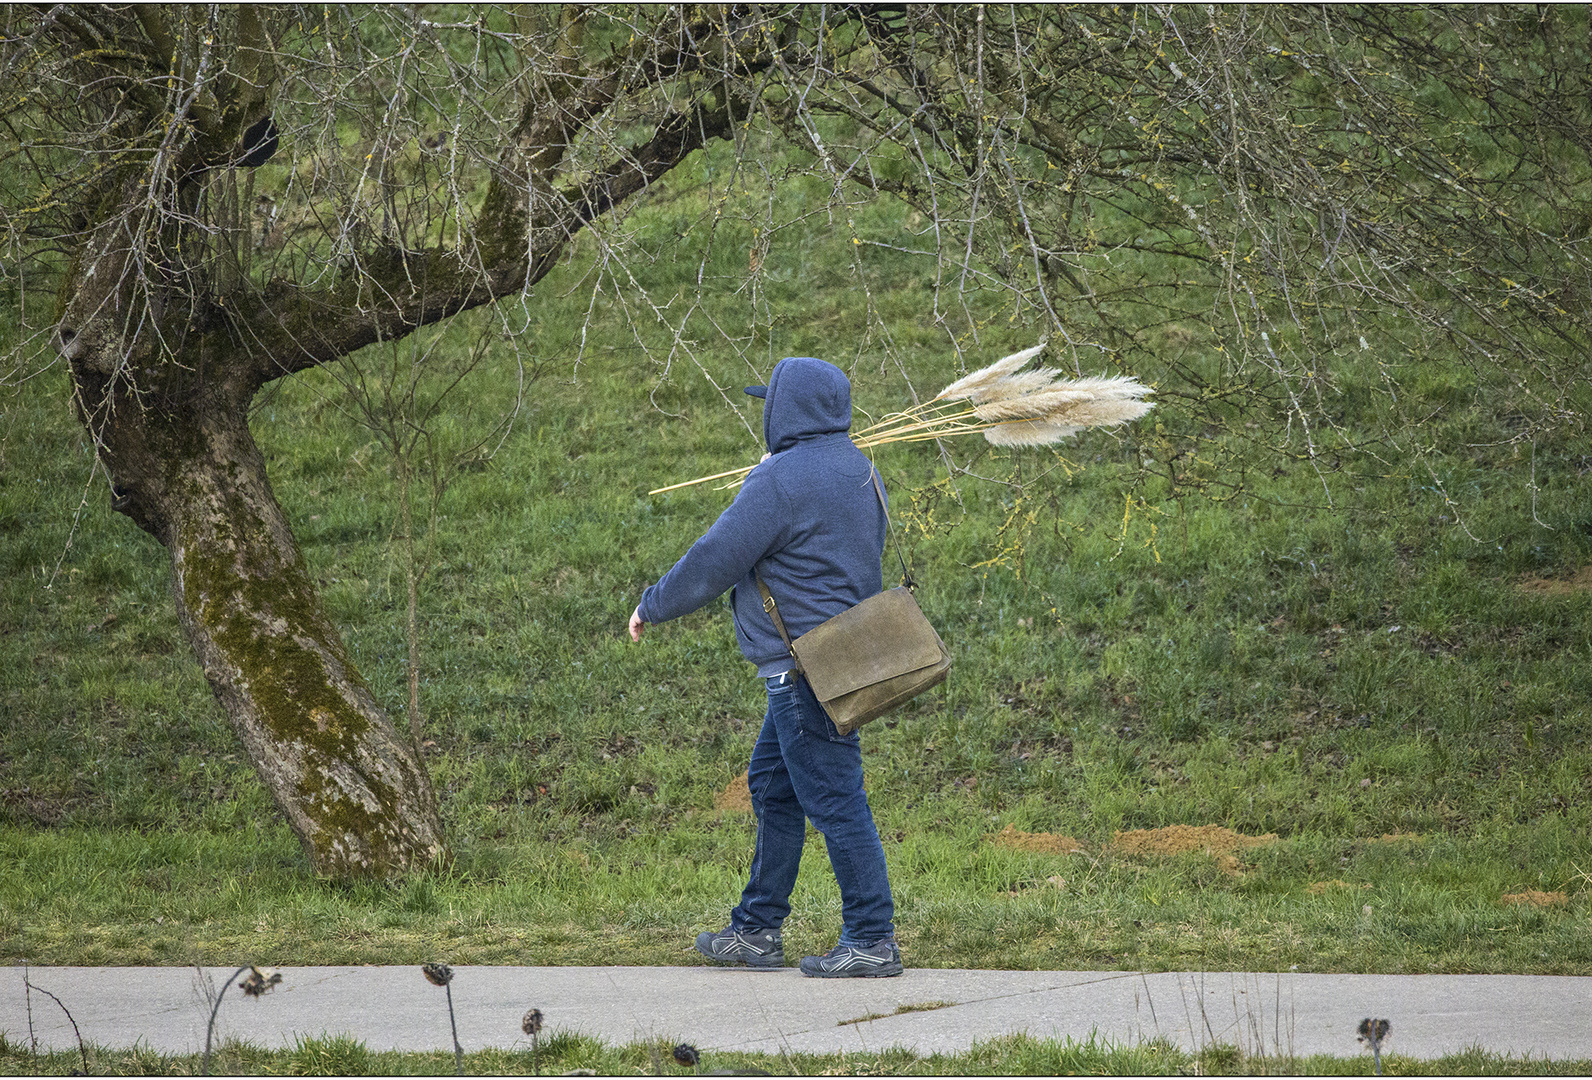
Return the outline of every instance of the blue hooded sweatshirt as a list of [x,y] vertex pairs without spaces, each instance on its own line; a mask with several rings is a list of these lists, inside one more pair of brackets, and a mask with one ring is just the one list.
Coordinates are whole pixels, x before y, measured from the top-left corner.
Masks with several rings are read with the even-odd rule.
[[794,664],[770,617],[763,609],[754,571],[766,582],[792,639],[881,591],[881,560],[888,519],[872,484],[873,466],[850,440],[851,405],[849,380],[837,367],[816,358],[794,357],[779,361],[769,379],[764,406],[764,434],[771,456],[751,471],[731,505],[666,575],[644,591],[638,608],[644,622],[658,623],[689,614],[730,589],[736,636],[743,653],[765,678],[791,669]]

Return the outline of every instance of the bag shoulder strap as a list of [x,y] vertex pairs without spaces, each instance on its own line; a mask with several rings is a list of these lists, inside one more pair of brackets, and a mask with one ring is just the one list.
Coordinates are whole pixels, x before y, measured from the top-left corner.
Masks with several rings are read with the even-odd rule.
[[799,661],[796,657],[792,643],[772,595],[762,577],[754,571],[754,575],[761,595],[764,611],[770,615],[775,626],[791,657],[796,663],[796,672],[801,673],[802,669]]
[[882,489],[882,484],[877,471],[871,467],[871,478],[882,509],[885,515],[888,530],[902,569],[902,582],[908,589],[915,589],[916,583],[910,574],[889,514],[888,505]]

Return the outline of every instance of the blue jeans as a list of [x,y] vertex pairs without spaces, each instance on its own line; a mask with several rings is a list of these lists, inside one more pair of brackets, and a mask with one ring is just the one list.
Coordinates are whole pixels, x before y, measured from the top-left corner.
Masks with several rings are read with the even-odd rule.
[[795,883],[805,841],[805,819],[810,818],[823,837],[842,897],[842,945],[866,946],[893,935],[893,904],[882,845],[864,791],[859,735],[840,736],[805,681],[792,674],[767,680],[769,708],[751,759],[748,782],[758,826],[750,877],[739,906],[732,912],[731,926],[738,931],[778,929],[790,911],[789,897]]

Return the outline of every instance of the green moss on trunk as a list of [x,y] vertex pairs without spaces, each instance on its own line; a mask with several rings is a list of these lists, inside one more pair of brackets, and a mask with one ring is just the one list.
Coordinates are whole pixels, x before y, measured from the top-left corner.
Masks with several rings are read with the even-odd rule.
[[434,797],[420,764],[373,697],[321,605],[306,566],[266,482],[262,464],[245,429],[229,429],[218,438],[197,424],[179,441],[193,452],[169,472],[165,501],[174,524],[172,550],[179,603],[208,679],[277,801],[320,872],[337,875],[388,874],[429,862],[444,852]]

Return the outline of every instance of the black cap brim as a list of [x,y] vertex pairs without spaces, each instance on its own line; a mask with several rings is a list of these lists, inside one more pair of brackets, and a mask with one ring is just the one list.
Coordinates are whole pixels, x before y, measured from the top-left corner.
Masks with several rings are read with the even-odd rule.
[[744,387],[744,391],[747,395],[766,400],[768,388],[765,384],[757,386],[750,386]]

